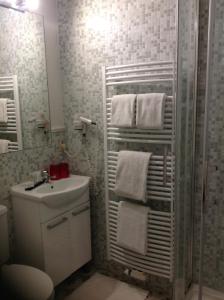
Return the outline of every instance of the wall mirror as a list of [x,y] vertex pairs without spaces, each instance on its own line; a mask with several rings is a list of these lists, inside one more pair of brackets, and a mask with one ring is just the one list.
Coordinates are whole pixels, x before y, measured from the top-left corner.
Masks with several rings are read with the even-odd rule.
[[0,6],[0,154],[43,146],[51,143],[49,105],[45,47],[44,26],[43,16],[28,12],[21,12]]

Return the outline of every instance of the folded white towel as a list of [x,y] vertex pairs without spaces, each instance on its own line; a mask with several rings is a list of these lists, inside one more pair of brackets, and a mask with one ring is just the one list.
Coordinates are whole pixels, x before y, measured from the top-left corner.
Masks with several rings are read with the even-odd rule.
[[164,112],[165,102],[166,95],[161,93],[153,93],[149,94],[141,94],[137,95],[137,102],[136,107],[137,105],[136,114],[136,124],[137,128],[148,129],[162,129],[163,127]]
[[124,197],[142,201],[146,203],[146,194],[147,178],[149,161],[152,154],[151,153],[131,151],[120,151],[118,157],[117,169],[116,174],[116,180],[114,192],[118,195]]
[[118,127],[134,127],[135,125],[135,111],[136,99],[136,95],[132,94],[126,94],[122,95],[117,95],[112,97],[111,121],[111,125]]
[[0,154],[8,152],[8,147],[9,141],[8,140],[4,140],[0,139]]
[[0,123],[6,123],[8,122],[7,107],[7,103],[8,99],[2,98],[0,100]]
[[117,244],[125,248],[132,250],[146,256],[147,248],[147,234],[148,216],[149,208],[144,206],[130,203],[128,202],[122,201],[119,204],[118,221]]

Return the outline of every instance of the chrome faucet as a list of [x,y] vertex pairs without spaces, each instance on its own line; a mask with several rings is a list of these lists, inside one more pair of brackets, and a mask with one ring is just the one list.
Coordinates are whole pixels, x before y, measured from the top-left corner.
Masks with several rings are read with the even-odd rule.
[[48,172],[47,170],[42,170],[41,172],[41,176],[43,180],[45,183],[49,183],[51,178],[51,177]]
[[34,181],[32,186],[29,186],[25,188],[26,191],[30,191],[36,188],[45,183],[50,183],[50,180],[51,178],[47,170],[42,170],[41,173],[41,180],[36,182]]

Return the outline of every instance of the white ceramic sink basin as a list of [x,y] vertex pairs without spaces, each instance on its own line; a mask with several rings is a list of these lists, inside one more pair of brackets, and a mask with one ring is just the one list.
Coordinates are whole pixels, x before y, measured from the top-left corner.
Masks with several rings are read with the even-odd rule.
[[68,178],[56,181],[52,181],[49,183],[45,183],[38,187],[30,191],[25,191],[25,189],[28,185],[28,183],[22,183],[11,188],[11,191],[13,195],[29,199],[32,201],[37,201],[42,202],[49,207],[55,208],[65,206],[79,198],[84,192],[88,190],[90,178],[85,176],[72,175]]

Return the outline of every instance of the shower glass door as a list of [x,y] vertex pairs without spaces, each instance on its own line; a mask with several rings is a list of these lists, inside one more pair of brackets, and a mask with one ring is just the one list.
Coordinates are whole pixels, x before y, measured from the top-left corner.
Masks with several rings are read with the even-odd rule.
[[200,298],[208,300],[224,299],[224,0],[210,0],[209,35],[208,39],[207,76],[206,93],[205,116],[204,149],[203,161],[204,189],[204,196],[201,201],[202,207],[202,219],[201,242],[202,240],[201,248],[200,283],[202,288]]

